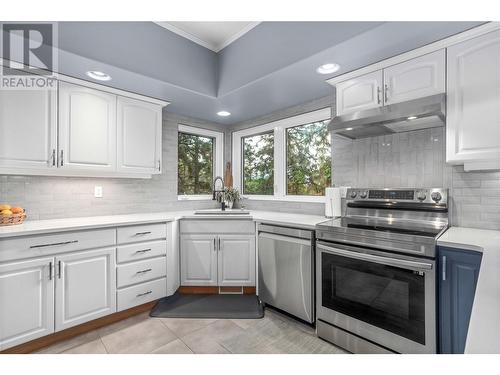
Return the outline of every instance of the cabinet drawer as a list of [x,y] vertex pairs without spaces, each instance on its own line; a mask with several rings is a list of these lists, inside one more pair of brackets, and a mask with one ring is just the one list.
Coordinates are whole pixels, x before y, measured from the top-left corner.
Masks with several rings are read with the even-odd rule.
[[117,291],[117,311],[120,311],[158,299],[166,296],[166,278],[162,278],[160,279],[143,283]]
[[166,223],[160,223],[158,224],[153,224],[121,227],[117,229],[118,244],[147,241],[166,238]]
[[124,265],[117,266],[117,287],[119,288],[143,282],[166,276],[166,257],[157,257],[159,258],[148,259]]
[[81,231],[62,232],[39,235],[0,239],[0,262],[50,255],[55,255],[67,252],[96,248],[106,247],[115,245],[116,239],[116,231],[113,227],[109,229],[104,229]]
[[120,263],[142,260],[145,259],[159,256],[166,255],[166,247],[167,245],[165,240],[159,240],[161,241],[156,241],[132,244],[119,246],[117,250],[117,262]]
[[216,220],[211,219],[207,220],[187,220],[185,219],[181,221],[180,228],[181,234],[187,234],[191,233],[196,234],[216,234],[221,233],[226,234],[255,234],[255,224],[253,220],[245,219],[240,220],[238,219]]

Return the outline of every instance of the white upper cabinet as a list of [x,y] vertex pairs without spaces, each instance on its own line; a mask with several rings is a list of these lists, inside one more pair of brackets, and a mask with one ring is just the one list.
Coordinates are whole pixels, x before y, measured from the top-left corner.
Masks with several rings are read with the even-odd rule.
[[116,95],[85,87],[64,82],[59,82],[59,164],[60,168],[79,170],[79,169],[99,171],[116,171]]
[[43,336],[53,333],[54,329],[54,293],[53,258],[38,259],[0,265],[0,351]]
[[483,169],[500,169],[500,31],[495,31],[467,41],[449,47],[447,51],[447,148],[446,152],[447,162],[458,164],[463,163],[466,170]]
[[251,286],[255,285],[255,269],[256,265],[255,258],[255,235],[220,235],[218,239],[219,256],[218,257],[218,286]]
[[118,97],[117,110],[117,132],[118,136],[117,149],[117,164],[119,172],[129,172],[149,174],[156,174],[161,173],[162,138],[162,107],[156,104],[149,103],[139,100],[122,97]]
[[439,50],[396,65],[391,66],[383,70],[384,74],[384,104],[386,105],[415,99],[445,92],[445,50]]
[[64,255],[56,258],[56,273],[57,277],[55,315],[55,329],[58,331],[116,312],[116,293],[115,248],[109,248]]
[[57,129],[57,90],[0,90],[0,167],[17,169],[24,168],[43,170],[56,167]]
[[337,116],[356,111],[379,107],[383,105],[382,93],[383,81],[383,75],[381,70],[380,70],[336,84],[336,112]]

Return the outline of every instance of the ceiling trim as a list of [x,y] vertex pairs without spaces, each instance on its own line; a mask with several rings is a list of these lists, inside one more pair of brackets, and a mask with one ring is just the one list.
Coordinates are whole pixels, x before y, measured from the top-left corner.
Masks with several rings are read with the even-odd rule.
[[220,51],[238,39],[261,23],[260,21],[254,21],[256,22],[251,22],[246,26],[238,32],[229,38],[224,41],[223,43],[219,44],[216,51],[214,52],[218,52]]
[[259,21],[251,22],[246,26],[238,32],[219,44],[213,44],[201,39],[196,36],[177,27],[173,25],[166,21],[159,21],[154,23],[191,41],[200,45],[217,53],[241,37],[262,22]]

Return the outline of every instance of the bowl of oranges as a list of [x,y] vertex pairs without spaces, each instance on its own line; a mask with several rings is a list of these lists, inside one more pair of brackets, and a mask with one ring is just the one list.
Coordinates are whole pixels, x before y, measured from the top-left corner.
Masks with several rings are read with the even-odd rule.
[[8,204],[0,204],[0,226],[5,225],[11,225],[22,224],[26,218],[26,214],[24,208],[12,206]]

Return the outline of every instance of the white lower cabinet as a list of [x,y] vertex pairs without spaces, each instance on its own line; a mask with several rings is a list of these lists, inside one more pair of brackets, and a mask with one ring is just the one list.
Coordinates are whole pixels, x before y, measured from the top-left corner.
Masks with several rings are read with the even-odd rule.
[[200,235],[181,235],[181,285],[190,286],[217,286],[217,259],[216,236],[208,234]]
[[0,351],[49,334],[54,331],[54,280],[53,271],[54,257],[0,265],[0,322]]
[[218,241],[218,285],[223,286],[251,286],[255,285],[255,237],[252,235],[220,235]]
[[61,330],[116,312],[116,304],[115,248],[108,248],[60,256],[56,258],[56,272],[57,276],[56,289],[55,324],[56,331]]
[[236,220],[230,223],[224,220],[186,220],[181,223],[180,249],[181,257],[181,286],[255,286],[255,266],[256,262],[255,239],[255,226],[252,221]]

